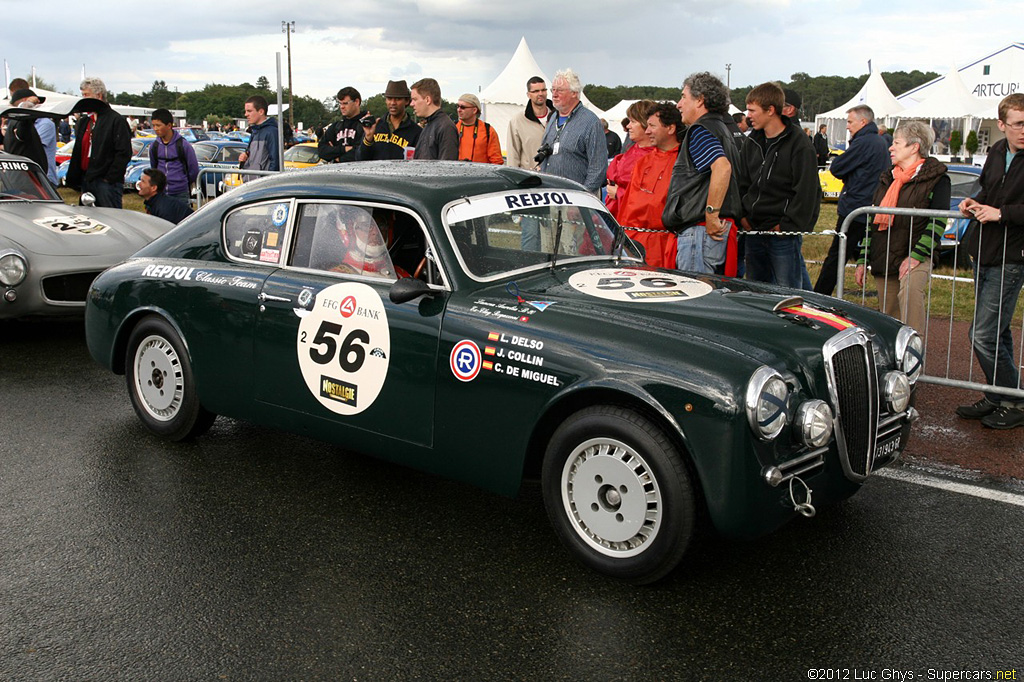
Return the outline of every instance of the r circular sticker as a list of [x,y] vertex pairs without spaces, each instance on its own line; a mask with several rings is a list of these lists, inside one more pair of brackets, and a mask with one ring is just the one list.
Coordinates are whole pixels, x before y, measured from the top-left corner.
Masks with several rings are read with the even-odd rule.
[[379,294],[368,285],[357,283],[339,283],[326,288],[315,295],[315,306],[300,319],[297,338],[297,350],[299,366],[308,390],[326,409],[341,415],[354,415],[366,410],[377,398],[386,380],[390,358],[390,332],[385,308]]
[[607,268],[577,272],[569,278],[569,285],[584,294],[608,300],[643,303],[674,301],[686,301],[705,296],[713,290],[712,286],[700,280],[685,276],[644,269],[620,268]]
[[286,223],[288,215],[288,204],[281,203],[275,206],[272,213],[272,221],[273,225],[279,227]]
[[481,354],[477,344],[469,340],[463,340],[455,344],[450,355],[450,367],[455,377],[461,381],[466,382],[472,381],[479,373],[481,366]]

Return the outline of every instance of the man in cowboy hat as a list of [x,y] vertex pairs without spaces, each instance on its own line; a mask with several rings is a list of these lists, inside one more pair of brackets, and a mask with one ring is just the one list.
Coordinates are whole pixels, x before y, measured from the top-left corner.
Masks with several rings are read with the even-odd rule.
[[357,160],[366,160],[411,159],[422,129],[412,121],[407,111],[412,96],[405,80],[389,81],[384,94],[388,115],[376,121],[369,115],[363,119],[364,137],[356,155]]

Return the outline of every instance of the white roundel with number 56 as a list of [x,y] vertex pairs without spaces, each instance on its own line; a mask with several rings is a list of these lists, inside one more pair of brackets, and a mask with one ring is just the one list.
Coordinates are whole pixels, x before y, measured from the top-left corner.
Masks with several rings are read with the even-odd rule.
[[358,283],[340,283],[328,287],[317,294],[309,313],[300,319],[297,338],[297,349],[299,366],[308,389],[325,408],[342,415],[355,415],[367,409],[377,398],[386,379],[391,353],[389,327],[385,308],[379,294],[371,287]]
[[625,267],[597,269],[574,273],[569,279],[569,285],[582,293],[603,299],[639,303],[647,303],[690,300],[704,296],[713,290],[712,286],[703,281],[680,275],[644,269],[634,269]]

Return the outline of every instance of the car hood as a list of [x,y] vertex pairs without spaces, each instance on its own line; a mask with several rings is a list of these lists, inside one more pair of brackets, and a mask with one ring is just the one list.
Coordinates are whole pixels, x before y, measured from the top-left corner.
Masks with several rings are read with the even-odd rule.
[[0,207],[0,238],[10,242],[29,252],[42,255],[93,256],[106,254],[128,256],[175,226],[170,222],[134,211],[69,205],[56,202],[5,202]]
[[[724,352],[742,355],[763,364],[780,355],[793,357],[819,354],[823,343],[845,329],[861,325],[872,333],[883,327],[895,330],[900,323],[866,308],[830,297],[743,280],[629,266],[616,268],[562,268],[522,277],[481,292],[474,304],[480,309],[492,304],[500,309],[515,302],[521,312],[529,313],[529,324],[553,323],[556,316],[585,335],[601,328],[603,337],[635,341],[638,332],[643,332],[645,352]],[[607,294],[621,292],[614,288],[599,294],[588,286],[603,281],[610,287],[624,284],[629,278],[650,277],[665,279],[656,283],[664,286],[671,280],[681,280],[683,295],[617,301]],[[657,294],[670,287],[649,289]]]

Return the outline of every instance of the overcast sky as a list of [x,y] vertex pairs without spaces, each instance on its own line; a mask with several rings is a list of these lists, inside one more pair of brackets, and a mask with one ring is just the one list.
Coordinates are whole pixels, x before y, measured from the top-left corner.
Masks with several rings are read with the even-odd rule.
[[281,52],[283,84],[287,85],[287,63],[282,20],[295,21],[295,33],[291,37],[294,92],[319,98],[332,97],[342,85],[355,85],[365,98],[382,91],[388,79],[436,77],[446,100],[487,86],[498,75],[524,35],[541,68],[549,75],[566,66],[574,67],[585,83],[678,86],[691,71],[710,70],[726,78],[726,63],[732,64],[729,81],[733,87],[789,78],[793,74],[857,76],[866,73],[868,59],[881,71],[921,69],[945,73],[955,61],[959,67],[1024,38],[1006,3],[987,0],[736,0],[613,2],[605,0],[505,0],[499,4],[488,0],[305,0],[301,2],[135,2],[46,0],[35,13],[26,11],[26,0],[0,0],[3,30],[0,48],[13,76],[26,76],[32,69],[61,91],[77,90],[83,64],[87,75],[101,77],[113,93],[148,91],[154,80],[164,80],[171,90],[194,90],[208,83],[238,84],[265,76],[276,86],[276,52]]

